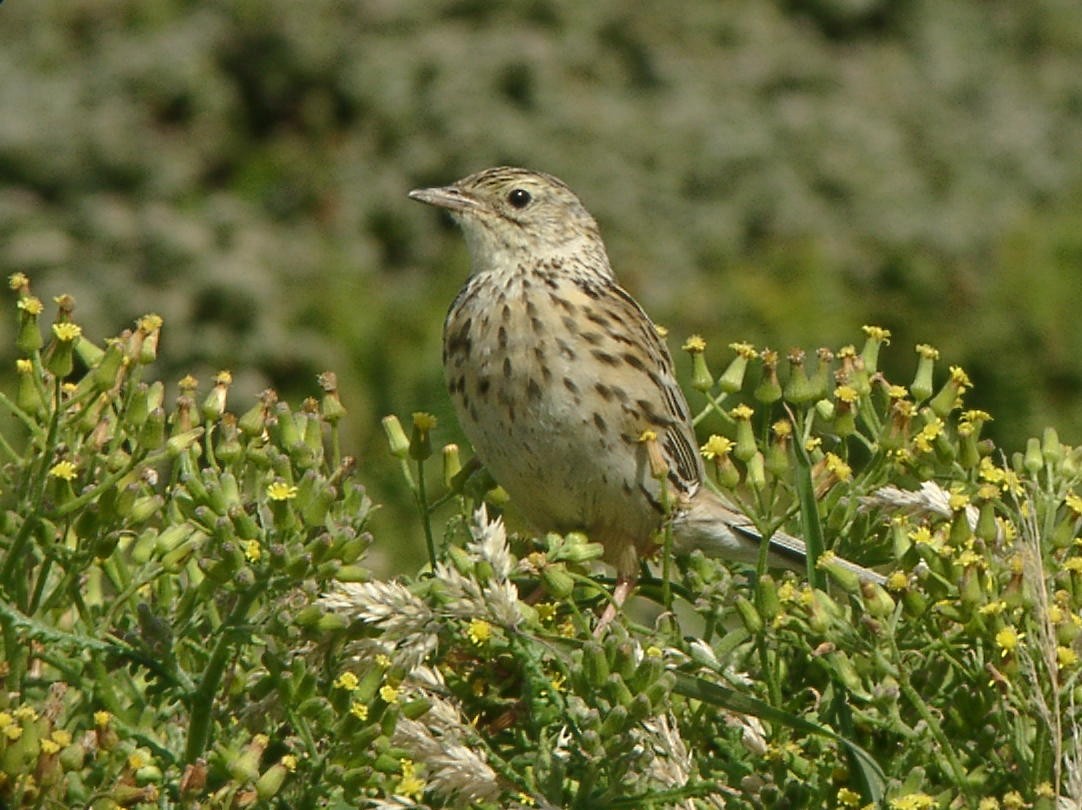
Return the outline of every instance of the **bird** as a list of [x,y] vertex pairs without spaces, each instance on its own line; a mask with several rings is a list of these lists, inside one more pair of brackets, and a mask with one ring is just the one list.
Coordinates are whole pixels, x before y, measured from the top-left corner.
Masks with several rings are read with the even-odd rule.
[[[618,572],[613,601],[618,607],[634,588],[641,560],[656,551],[659,530],[668,524],[676,551],[684,555],[697,549],[710,556],[755,566],[763,539],[752,520],[708,486],[687,400],[677,381],[671,356],[660,332],[637,301],[616,281],[597,223],[569,186],[550,174],[501,165],[483,170],[445,186],[414,189],[408,197],[449,212],[464,234],[472,268],[453,302],[444,321],[442,358],[445,380],[460,425],[480,460],[527,520],[541,531],[583,532],[604,547],[604,557]],[[799,538],[777,531],[768,540],[768,566],[806,571],[806,546]],[[878,572],[841,560],[864,581],[883,582]]]

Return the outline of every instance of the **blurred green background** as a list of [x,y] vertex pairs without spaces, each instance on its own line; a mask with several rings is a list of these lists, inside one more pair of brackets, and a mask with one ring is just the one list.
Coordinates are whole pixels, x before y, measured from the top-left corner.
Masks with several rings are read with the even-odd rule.
[[[862,323],[879,323],[895,333],[886,365],[900,383],[911,380],[915,342],[936,344],[946,363],[963,364],[978,386],[969,403],[993,412],[992,434],[1012,450],[1049,423],[1070,443],[1080,442],[1082,267],[1082,9],[1076,0],[750,0],[649,3],[455,0],[287,0],[199,2],[180,0],[8,0],[0,9],[0,268],[29,273],[38,296],[73,293],[86,333],[100,341],[148,310],[164,315],[162,370],[168,380],[230,368],[238,375],[231,406],[241,412],[266,385],[293,399],[316,392],[315,373],[336,370],[350,414],[345,448],[360,457],[385,530],[418,534],[379,428],[381,415],[426,409],[441,417],[439,440],[458,438],[441,381],[439,338],[443,313],[468,270],[464,246],[445,218],[406,199],[405,191],[506,161],[555,173],[575,188],[601,224],[617,274],[678,344],[690,332],[707,336],[715,369],[729,359],[725,344],[738,339],[782,349],[858,342]],[[3,321],[0,345],[10,354],[12,317]]]

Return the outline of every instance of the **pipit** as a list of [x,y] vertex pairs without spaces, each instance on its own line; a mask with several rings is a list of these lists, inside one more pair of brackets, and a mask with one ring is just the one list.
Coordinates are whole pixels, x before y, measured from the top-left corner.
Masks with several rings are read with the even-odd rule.
[[[657,329],[638,303],[615,280],[596,222],[570,188],[554,176],[519,168],[499,167],[475,173],[449,186],[410,191],[410,198],[447,209],[464,230],[473,270],[451,306],[444,323],[443,362],[446,382],[463,429],[480,459],[536,528],[564,533],[578,529],[603,546],[619,577],[614,600],[620,605],[634,583],[640,557],[654,551],[659,529],[669,520],[675,549],[755,564],[762,540],[752,521],[703,484],[704,471],[686,400],[674,375],[671,356]],[[767,542],[770,566],[805,570],[805,544],[795,537],[776,532]],[[878,573],[844,562],[865,580],[882,581]]]

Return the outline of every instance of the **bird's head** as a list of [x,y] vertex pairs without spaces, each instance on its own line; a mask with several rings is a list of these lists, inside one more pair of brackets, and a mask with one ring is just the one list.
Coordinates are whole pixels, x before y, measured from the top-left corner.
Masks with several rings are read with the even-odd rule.
[[413,190],[408,194],[412,199],[447,209],[463,229],[476,272],[505,267],[522,266],[525,262],[553,259],[584,252],[604,255],[598,228],[593,218],[566,184],[551,175],[512,167],[495,167],[470,175],[449,186]]

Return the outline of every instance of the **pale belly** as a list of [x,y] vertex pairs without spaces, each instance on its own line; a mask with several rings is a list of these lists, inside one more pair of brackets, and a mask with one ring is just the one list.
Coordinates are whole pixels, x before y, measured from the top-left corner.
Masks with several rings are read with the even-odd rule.
[[658,487],[649,475],[645,449],[637,440],[640,430],[616,403],[599,395],[595,386],[604,379],[601,369],[591,368],[588,351],[573,334],[535,328],[531,321],[533,309],[520,300],[513,305],[476,312],[465,306],[448,320],[445,362],[446,379],[461,426],[485,466],[507,491],[518,509],[540,530],[582,530],[609,547],[610,559],[630,544],[645,549],[661,522],[661,514],[647,495]]

